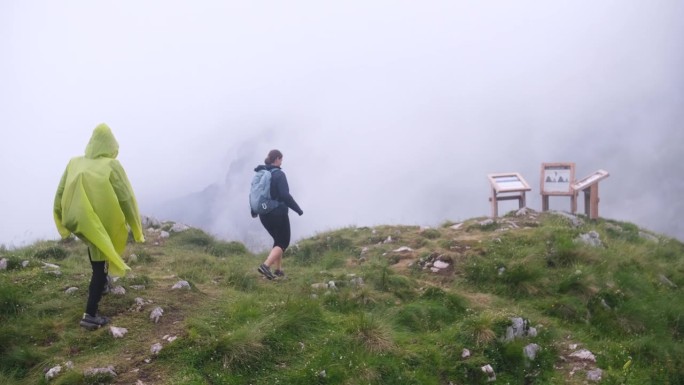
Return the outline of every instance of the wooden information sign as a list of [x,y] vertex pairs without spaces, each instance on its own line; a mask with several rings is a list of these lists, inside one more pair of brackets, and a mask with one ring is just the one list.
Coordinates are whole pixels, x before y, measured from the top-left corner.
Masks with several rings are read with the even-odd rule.
[[499,173],[497,174],[488,174],[488,178],[492,187],[491,196],[489,199],[492,205],[492,217],[498,217],[498,202],[504,200],[518,200],[520,209],[526,206],[526,201],[525,192],[532,190],[519,173]]
[[598,205],[599,201],[598,190],[598,182],[608,177],[609,173],[606,171],[601,169],[576,182],[572,183],[572,189],[577,193],[580,191],[584,191],[584,198],[585,214],[592,219],[596,219],[599,217],[598,212]]
[[540,187],[542,198],[542,211],[549,211],[549,196],[569,196],[571,199],[571,212],[575,213],[577,209],[577,193],[570,185],[574,183],[575,173],[575,163],[567,162],[569,163],[542,163],[541,170]]

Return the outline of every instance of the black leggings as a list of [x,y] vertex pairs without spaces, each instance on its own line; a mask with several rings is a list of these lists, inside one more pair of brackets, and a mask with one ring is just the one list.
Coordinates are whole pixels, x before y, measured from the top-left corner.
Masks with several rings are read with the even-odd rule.
[[290,230],[290,224],[288,214],[288,212],[281,213],[277,212],[278,210],[271,211],[271,213],[260,215],[260,220],[262,224],[274,240],[273,247],[279,246],[284,252],[290,244],[290,239],[291,235]]
[[103,291],[107,282],[107,278],[106,261],[92,261],[90,254],[90,249],[88,249],[89,258],[92,268],[92,274],[89,289],[89,294],[86,307],[86,313],[92,316],[96,316],[98,305],[101,299]]

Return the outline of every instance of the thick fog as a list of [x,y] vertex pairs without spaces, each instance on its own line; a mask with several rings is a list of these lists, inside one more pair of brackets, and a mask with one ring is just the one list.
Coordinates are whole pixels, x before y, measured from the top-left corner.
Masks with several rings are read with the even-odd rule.
[[[51,213],[56,186],[70,157],[82,155],[93,128],[102,121],[110,125],[120,145],[119,157],[135,190],[142,214],[194,224],[223,239],[240,240],[257,249],[269,243],[264,229],[249,214],[247,198],[252,171],[273,147],[282,150],[291,193],[305,212],[302,217],[290,212],[294,240],[339,227],[390,224],[436,225],[490,214],[488,173],[520,172],[533,189],[527,195],[528,207],[541,211],[540,170],[542,162],[575,162],[577,179],[604,168],[611,176],[600,182],[600,215],[684,239],[683,215],[684,165],[680,159],[684,137],[684,3],[673,1],[538,2],[534,1],[362,1],[328,2],[295,0],[290,2],[178,1],[55,2],[51,1],[0,2],[0,175],[0,244],[15,248],[38,239],[58,239]],[[551,209],[570,210],[569,197],[553,197]],[[498,208],[502,213],[518,207],[507,201]]]

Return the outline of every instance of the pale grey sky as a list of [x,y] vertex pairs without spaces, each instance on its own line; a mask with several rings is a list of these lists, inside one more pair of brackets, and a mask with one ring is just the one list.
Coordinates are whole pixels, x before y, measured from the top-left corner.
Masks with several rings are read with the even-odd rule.
[[[521,172],[534,189],[528,196],[528,206],[540,210],[539,179],[541,162],[576,162],[578,179],[602,167],[612,174],[601,185],[600,214],[684,239],[682,194],[684,170],[680,157],[684,136],[684,3],[679,1],[356,1],[334,2],[306,1],[144,1],[0,1],[0,174],[0,244],[16,247],[36,239],[57,239],[51,213],[53,193],[69,157],[82,154],[94,126],[108,122],[121,146],[119,159],[126,168],[144,214],[155,211],[160,205],[230,179],[216,210],[222,218],[208,230],[226,239],[242,237],[241,227],[256,227],[248,214],[246,193],[251,171],[272,147],[282,149],[292,193],[306,213],[292,219],[294,238],[348,225],[402,224],[432,225],[490,214],[488,172]],[[570,202],[556,197],[551,208],[567,210]],[[246,165],[244,173],[227,171],[231,165]]]

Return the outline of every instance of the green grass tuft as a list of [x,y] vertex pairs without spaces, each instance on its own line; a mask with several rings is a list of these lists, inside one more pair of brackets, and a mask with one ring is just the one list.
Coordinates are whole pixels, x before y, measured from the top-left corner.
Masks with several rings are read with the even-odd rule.
[[68,251],[60,246],[47,246],[49,247],[42,248],[38,250],[33,254],[33,258],[41,260],[51,260],[56,261],[65,259],[68,255]]
[[[86,302],[90,272],[85,245],[79,241],[42,242],[17,250],[0,249],[10,269],[0,272],[0,384],[47,384],[43,373],[52,366],[72,361],[75,369],[65,370],[50,384],[122,383],[215,384],[411,384],[432,385],[489,383],[480,367],[492,364],[499,382],[514,384],[578,384],[586,379],[580,371],[570,376],[574,364],[557,359],[570,353],[569,346],[574,343],[595,353],[606,384],[684,384],[684,303],[680,300],[684,279],[684,244],[663,236],[648,237],[648,232],[628,223],[582,217],[579,224],[553,213],[534,213],[525,216],[509,215],[490,229],[474,218],[458,228],[421,229],[417,226],[348,227],[299,241],[286,252],[284,263],[288,278],[269,281],[255,271],[260,261],[239,243],[221,241],[195,228],[158,243],[130,244],[124,254],[133,270],[116,282],[127,290],[125,295],[106,295],[100,303],[100,314],[111,317],[113,325],[129,329],[124,339],[114,339],[107,328],[87,332],[77,326]],[[539,333],[507,342],[503,339],[513,316],[527,318]],[[119,375],[114,379],[84,379],[83,369],[113,365]],[[48,273],[41,263],[56,257],[36,252],[63,250],[59,276]],[[421,265],[429,256],[443,255],[451,264],[447,271],[434,272]],[[596,230],[604,246],[594,247],[575,242],[580,235]],[[525,357],[522,351],[531,342],[542,347],[533,361]],[[158,305],[165,311],[156,324],[149,319],[151,310]],[[183,278],[191,283],[191,289],[171,290],[171,286]],[[152,356],[148,349],[156,342],[164,346],[158,356]],[[414,250],[402,254],[391,252],[404,245]],[[335,288],[313,284],[335,281]],[[65,294],[68,287],[79,287],[75,293]],[[464,348],[470,350],[470,357],[461,357]],[[30,261],[26,268],[19,267],[22,260]],[[145,286],[144,290],[132,289],[133,284]],[[146,301],[136,305],[136,296]]]

